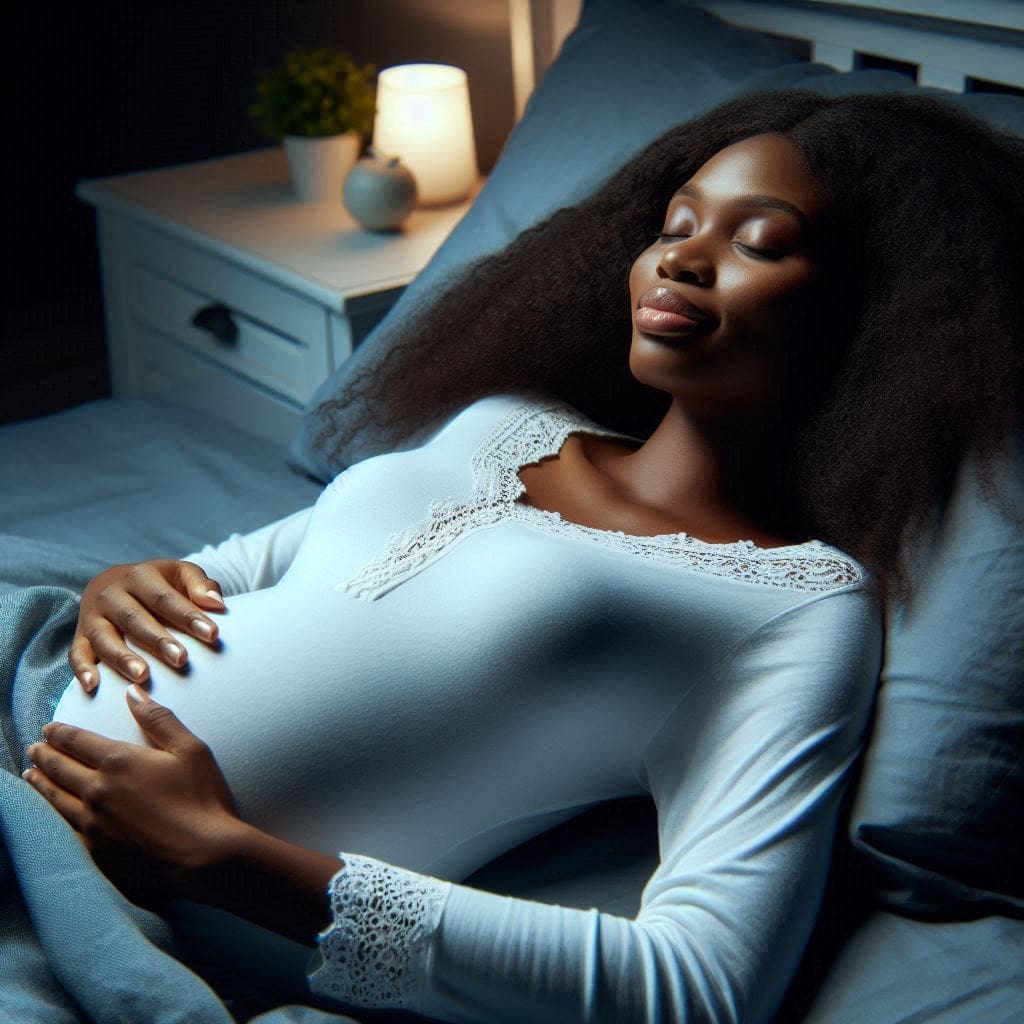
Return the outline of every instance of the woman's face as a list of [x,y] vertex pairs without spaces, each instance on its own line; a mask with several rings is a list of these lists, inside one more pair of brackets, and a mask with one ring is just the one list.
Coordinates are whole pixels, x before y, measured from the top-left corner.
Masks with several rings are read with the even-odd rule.
[[816,277],[811,235],[825,208],[824,192],[797,149],[781,135],[765,134],[731,145],[707,161],[670,199],[661,234],[635,261],[629,277],[633,319],[630,370],[638,380],[674,396],[696,415],[709,416],[765,404],[775,395],[779,379],[779,358],[785,355],[786,323]]

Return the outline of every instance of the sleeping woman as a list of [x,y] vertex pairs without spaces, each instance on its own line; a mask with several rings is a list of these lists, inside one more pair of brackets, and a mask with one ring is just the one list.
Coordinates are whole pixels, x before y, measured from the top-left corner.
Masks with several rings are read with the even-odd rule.
[[[80,685],[69,685],[24,774],[102,859],[119,850],[163,866],[176,890],[320,947],[311,988],[349,1007],[397,1007],[449,1021],[769,1021],[787,987],[817,913],[840,799],[862,745],[881,661],[884,606],[912,591],[907,551],[942,514],[959,461],[972,450],[991,463],[1013,428],[1020,392],[1021,265],[1013,236],[1024,212],[1023,145],[934,100],[903,95],[831,99],[795,92],[744,97],[664,135],[580,205],[562,211],[463,274],[395,339],[396,357],[323,408],[323,441],[341,455],[353,433],[331,426],[342,408],[384,420],[400,450],[364,460],[337,475],[313,508],[189,558],[110,568],[85,589],[70,662]],[[458,883],[490,859],[584,807],[629,794],[650,794],[657,809],[660,859],[634,919],[492,895]]]

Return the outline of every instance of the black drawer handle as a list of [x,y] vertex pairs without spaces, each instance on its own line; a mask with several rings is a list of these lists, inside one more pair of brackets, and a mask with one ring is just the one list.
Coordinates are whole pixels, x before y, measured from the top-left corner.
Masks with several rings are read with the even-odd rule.
[[192,318],[192,324],[208,332],[225,344],[232,344],[237,340],[238,332],[237,324],[233,321],[229,309],[221,304],[213,304],[200,309]]

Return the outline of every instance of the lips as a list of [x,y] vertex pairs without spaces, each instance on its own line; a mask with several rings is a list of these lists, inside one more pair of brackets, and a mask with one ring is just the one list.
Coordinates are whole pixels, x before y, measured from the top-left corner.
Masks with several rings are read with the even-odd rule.
[[673,289],[663,286],[649,289],[640,296],[634,318],[638,327],[642,332],[666,335],[686,334],[708,330],[716,323],[715,318],[690,302]]

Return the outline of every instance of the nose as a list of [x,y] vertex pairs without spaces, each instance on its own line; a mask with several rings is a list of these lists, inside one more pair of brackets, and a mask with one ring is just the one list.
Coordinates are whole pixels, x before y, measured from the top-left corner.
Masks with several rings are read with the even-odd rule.
[[691,236],[686,238],[681,238],[665,247],[662,251],[656,271],[659,277],[676,281],[685,281],[704,286],[712,284],[714,280],[714,267],[704,251],[703,247],[697,238]]

